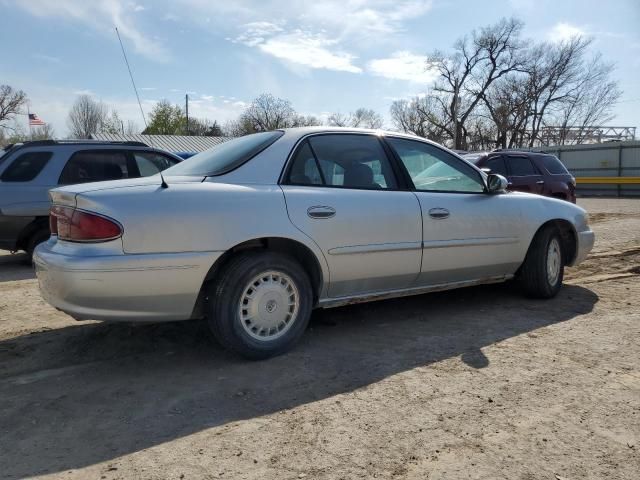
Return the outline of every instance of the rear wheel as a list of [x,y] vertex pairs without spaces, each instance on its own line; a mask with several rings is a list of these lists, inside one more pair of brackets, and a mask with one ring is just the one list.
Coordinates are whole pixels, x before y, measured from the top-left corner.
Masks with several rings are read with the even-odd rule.
[[209,293],[208,321],[213,334],[222,345],[249,359],[263,359],[283,353],[292,348],[305,331],[311,314],[313,298],[311,282],[302,267],[294,260],[286,256],[271,252],[252,252],[235,257],[226,265]]
[[50,233],[48,229],[41,229],[33,233],[29,239],[27,243],[26,251],[28,255],[28,262],[31,263],[33,255],[35,249],[39,244],[44,242],[48,240],[50,236]]
[[564,254],[562,250],[562,242],[560,234],[555,227],[549,226],[539,231],[534,238],[520,272],[519,281],[526,295],[535,298],[552,298],[557,294],[562,285],[564,270]]

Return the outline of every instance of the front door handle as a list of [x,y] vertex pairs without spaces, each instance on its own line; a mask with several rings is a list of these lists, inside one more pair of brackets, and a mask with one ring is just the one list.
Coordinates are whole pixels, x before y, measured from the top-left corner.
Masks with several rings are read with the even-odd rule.
[[546,183],[545,182],[544,180],[540,180],[535,183],[539,185]]
[[428,211],[430,217],[437,219],[444,219],[449,217],[450,213],[447,209],[443,208],[433,208]]
[[307,213],[309,217],[319,219],[330,218],[336,215],[336,211],[333,207],[327,206],[312,206],[307,209]]

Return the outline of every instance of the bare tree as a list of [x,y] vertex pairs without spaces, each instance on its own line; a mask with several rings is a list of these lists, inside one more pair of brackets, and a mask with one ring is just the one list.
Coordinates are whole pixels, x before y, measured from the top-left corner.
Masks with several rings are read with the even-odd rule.
[[93,99],[88,95],[81,95],[75,101],[69,113],[67,121],[71,137],[83,139],[88,138],[93,134],[100,132],[108,117],[108,109],[103,103]]
[[212,122],[208,119],[190,118],[189,121],[189,135],[196,136],[222,136],[223,134],[222,130],[217,121]]
[[53,139],[55,135],[54,129],[51,125],[47,123],[47,124],[33,128],[31,130],[29,136],[29,140],[46,140]]
[[450,133],[445,126],[447,123],[446,113],[442,112],[440,103],[431,95],[422,97],[415,97],[409,100],[398,100],[393,102],[390,108],[390,114],[394,127],[401,131],[414,134],[440,143],[444,143],[451,138]]
[[441,75],[433,90],[439,93],[435,98],[441,105],[441,110],[447,113],[448,122],[438,127],[445,129],[454,141],[454,148],[465,148],[467,131],[466,123],[482,100],[483,96],[496,80],[522,67],[522,60],[519,54],[521,46],[520,35],[523,25],[521,21],[513,18],[503,19],[496,24],[472,32],[471,38],[465,37],[455,42],[453,55],[445,55],[437,51],[428,58],[428,68],[433,68]]
[[623,94],[616,81],[610,79],[610,74],[614,68],[612,64],[603,62],[599,53],[581,68],[582,72],[575,85],[570,90],[569,94],[561,101],[557,114],[543,119],[543,125],[550,124],[555,127],[559,127],[559,137],[552,141],[556,144],[563,144],[569,141],[576,143],[582,143],[586,135],[591,133],[590,127],[604,124],[613,119],[612,108]]
[[237,120],[226,123],[223,129],[225,135],[232,136],[240,136],[253,133],[273,130],[281,128],[286,128],[317,125],[321,123],[317,117],[301,115],[294,110],[289,100],[276,97],[270,94],[262,94],[252,101],[252,102],[242,113]]
[[22,113],[22,108],[27,104],[27,97],[25,92],[21,90],[16,90],[8,85],[0,85],[0,128],[12,130],[6,123],[14,119],[16,114]]
[[365,108],[360,108],[348,114],[336,113],[331,114],[328,119],[329,126],[364,128],[377,129],[382,128],[384,122],[382,116],[373,110]]
[[363,128],[378,129],[382,127],[384,123],[382,117],[378,113],[371,109],[359,108],[351,114],[351,123],[353,127],[359,128]]
[[296,125],[298,116],[292,106],[289,100],[276,97],[270,94],[262,94],[252,101],[248,108],[241,115],[250,125],[254,132],[274,130],[280,128],[292,127]]
[[331,126],[342,127],[346,127],[350,126],[351,118],[350,114],[334,113],[328,117],[328,124]]

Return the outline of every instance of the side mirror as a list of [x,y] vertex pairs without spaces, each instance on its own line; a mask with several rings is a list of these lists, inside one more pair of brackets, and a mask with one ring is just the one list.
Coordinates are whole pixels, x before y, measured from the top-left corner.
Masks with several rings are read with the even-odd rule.
[[487,178],[487,188],[489,193],[495,193],[507,190],[508,183],[507,179],[501,175],[497,174],[489,174]]

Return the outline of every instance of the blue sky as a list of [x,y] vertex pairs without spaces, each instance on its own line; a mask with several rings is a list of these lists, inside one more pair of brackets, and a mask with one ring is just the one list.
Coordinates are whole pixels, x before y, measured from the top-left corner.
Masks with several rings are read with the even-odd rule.
[[515,16],[526,22],[525,38],[554,41],[579,33],[594,37],[594,49],[616,65],[614,76],[625,91],[611,124],[640,126],[640,0],[581,1],[515,0],[475,1],[433,0],[172,0],[0,0],[2,27],[0,34],[0,82],[25,90],[31,99],[31,110],[53,125],[58,136],[66,135],[66,112],[78,93],[88,93],[117,109],[122,117],[143,125],[113,28],[117,25],[123,38],[146,111],[160,98],[182,103],[185,92],[190,92],[192,114],[223,122],[238,115],[247,102],[264,91],[290,99],[298,112],[322,116],[334,111],[346,113],[360,107],[373,108],[387,117],[391,101],[427,91],[433,78],[423,70],[425,55],[435,49],[447,51],[456,39],[478,27],[490,24],[504,16]]

